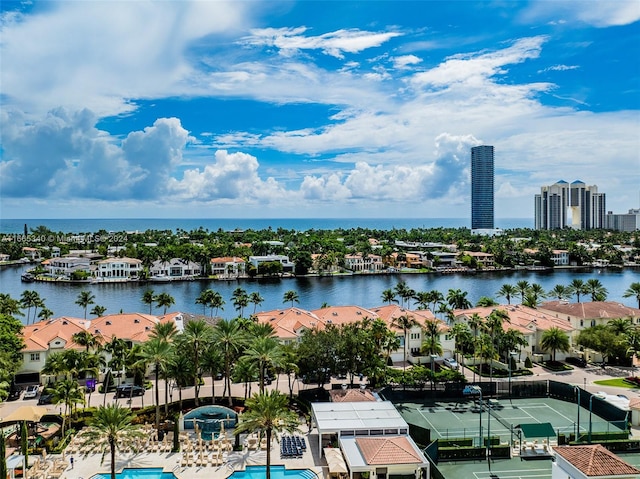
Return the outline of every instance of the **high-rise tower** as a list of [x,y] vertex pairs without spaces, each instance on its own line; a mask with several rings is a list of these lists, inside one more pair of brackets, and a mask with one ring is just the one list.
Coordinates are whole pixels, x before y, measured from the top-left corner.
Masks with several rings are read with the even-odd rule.
[[471,149],[471,229],[494,229],[494,146],[478,146]]
[[541,193],[535,195],[535,229],[561,229],[567,227],[584,230],[605,227],[606,207],[606,195],[598,192],[597,185],[587,186],[584,182],[577,180],[570,184],[565,181],[561,180],[552,185],[541,187]]

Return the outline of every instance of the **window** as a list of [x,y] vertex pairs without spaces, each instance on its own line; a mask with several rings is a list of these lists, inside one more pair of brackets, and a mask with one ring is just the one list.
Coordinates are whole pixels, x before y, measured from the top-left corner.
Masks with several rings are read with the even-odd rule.
[[40,353],[31,353],[30,356],[30,361],[40,361]]
[[583,327],[584,325],[584,320],[581,319],[580,322],[580,327]]

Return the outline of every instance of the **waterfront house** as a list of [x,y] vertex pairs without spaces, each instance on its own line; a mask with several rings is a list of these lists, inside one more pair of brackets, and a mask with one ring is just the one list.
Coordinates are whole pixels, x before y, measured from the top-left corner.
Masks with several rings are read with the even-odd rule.
[[[72,341],[73,335],[83,331],[87,331],[97,337],[102,345],[116,337],[124,340],[130,345],[143,343],[148,340],[149,335],[157,323],[164,322],[174,322],[178,330],[182,330],[182,315],[178,313],[169,313],[160,317],[139,313],[127,313],[123,314],[112,314],[89,320],[70,317],[61,317],[37,322],[23,327],[22,336],[26,347],[22,350],[23,358],[23,365],[16,375],[16,382],[43,382],[40,373],[46,362],[48,355],[68,349],[81,350],[85,348]],[[103,353],[107,362],[110,358],[108,354]]]
[[70,279],[73,273],[78,272],[84,272],[90,275],[91,269],[91,262],[90,258],[85,257],[65,256],[63,257],[53,257],[47,260],[42,263],[47,272],[47,275],[56,278],[61,278]]
[[[566,333],[572,345],[575,341],[574,333],[576,332],[571,323],[539,310],[521,305],[500,305],[502,306],[478,307],[454,311],[454,322],[462,321],[467,323],[475,313],[482,318],[486,318],[495,310],[502,310],[508,315],[509,321],[505,320],[502,325],[504,331],[511,329],[521,332],[527,343],[518,353],[521,360],[528,356],[532,359],[552,359],[552,352],[543,350],[541,346],[542,335],[548,330],[555,327]],[[561,360],[574,354],[570,349],[570,353],[556,352],[556,359]],[[506,365],[502,365],[494,363],[494,367],[502,367],[506,369]]]
[[243,258],[232,256],[234,257],[218,257],[210,259],[211,270],[211,274],[222,279],[233,279],[245,276],[246,262]]
[[284,255],[280,255],[272,254],[274,255],[252,256],[249,257],[249,262],[259,271],[259,266],[264,263],[277,262],[282,263],[282,272],[287,273],[293,272],[295,267],[295,263],[291,262],[288,256]]
[[587,302],[571,303],[567,301],[559,301],[555,300],[540,304],[537,309],[558,318],[570,322],[574,329],[578,331],[597,325],[605,325],[612,319],[625,318],[629,318],[634,325],[640,325],[640,309],[627,306],[617,302],[605,301]]
[[41,259],[41,253],[40,249],[32,247],[23,247],[22,250],[23,255],[30,260],[34,261],[35,260]]
[[143,268],[142,264],[142,260],[123,257],[125,258],[107,258],[97,262],[97,269],[95,273],[96,277],[100,280],[106,281],[119,280],[130,280],[139,278]]
[[369,254],[365,256],[361,253],[356,253],[354,254],[349,254],[345,255],[344,260],[345,268],[354,272],[380,272],[385,268],[381,256],[372,254]]
[[461,255],[467,256],[474,259],[478,269],[491,269],[495,267],[494,262],[494,255],[489,253],[481,252],[468,251],[464,251]]
[[169,261],[157,260],[153,262],[150,268],[150,274],[153,276],[164,276],[170,279],[182,280],[187,279],[192,279],[201,275],[202,271],[201,265],[195,262],[179,258],[173,258]]
[[255,317],[258,322],[270,324],[274,329],[276,338],[283,344],[288,344],[299,341],[303,332],[308,329],[324,329],[329,325],[340,326],[361,321],[382,319],[390,330],[394,331],[400,342],[399,348],[391,352],[391,359],[395,362],[402,362],[404,358],[404,331],[393,324],[396,318],[405,314],[413,317],[418,323],[409,330],[407,336],[407,361],[417,364],[430,362],[430,358],[420,354],[422,344],[425,339],[423,329],[425,321],[430,320],[438,321],[440,326],[439,341],[443,348],[443,357],[453,357],[454,339],[448,336],[449,328],[445,323],[435,318],[429,310],[406,310],[394,304],[368,309],[358,306],[332,306],[311,311],[295,307],[279,310],[275,310],[257,313]]
[[431,358],[421,353],[422,344],[426,339],[423,328],[427,321],[437,321],[439,325],[439,333],[438,341],[442,347],[443,353],[441,358],[447,358],[454,357],[455,343],[454,339],[448,335],[450,328],[446,323],[436,318],[432,312],[428,310],[408,310],[396,304],[390,304],[382,306],[376,307],[370,310],[385,322],[390,330],[395,331],[397,336],[400,341],[400,348],[391,353],[391,357],[394,362],[402,362],[404,359],[404,347],[405,339],[403,330],[394,325],[397,319],[402,316],[407,315],[414,318],[418,325],[412,327],[408,332],[407,337],[407,361],[413,364],[429,363]]

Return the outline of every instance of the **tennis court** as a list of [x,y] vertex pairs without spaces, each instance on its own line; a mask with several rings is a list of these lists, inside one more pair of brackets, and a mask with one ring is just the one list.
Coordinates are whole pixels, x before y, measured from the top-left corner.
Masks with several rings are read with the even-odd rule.
[[[579,413],[581,434],[588,433],[590,420],[589,410],[572,403],[550,398],[537,398],[523,399],[484,400],[482,409],[478,400],[471,400],[456,402],[404,402],[396,406],[407,422],[431,429],[431,439],[466,438],[476,438],[478,444],[482,441],[478,438],[487,436],[490,428],[490,436],[500,436],[501,442],[512,442],[512,428],[522,424],[532,424],[551,423],[556,433],[575,434]],[[592,413],[591,420],[591,432],[617,432],[624,429],[624,423],[616,424],[605,421]]]

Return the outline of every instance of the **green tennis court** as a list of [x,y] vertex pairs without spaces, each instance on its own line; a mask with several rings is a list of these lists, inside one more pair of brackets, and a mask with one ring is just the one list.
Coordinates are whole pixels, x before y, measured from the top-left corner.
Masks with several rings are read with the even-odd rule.
[[485,400],[481,409],[479,402],[471,400],[456,402],[435,402],[431,401],[419,402],[404,402],[396,405],[407,422],[431,429],[431,439],[464,438],[478,438],[487,436],[490,428],[491,436],[500,436],[502,442],[511,442],[511,428],[523,424],[551,423],[556,433],[570,434],[576,432],[579,415],[581,433],[588,433],[590,423],[592,432],[616,432],[624,430],[624,421],[620,424],[608,422],[592,413],[590,420],[589,410],[572,403],[550,398],[519,399],[490,400],[491,414],[489,414],[488,404]]

